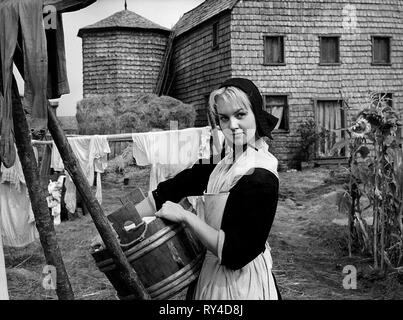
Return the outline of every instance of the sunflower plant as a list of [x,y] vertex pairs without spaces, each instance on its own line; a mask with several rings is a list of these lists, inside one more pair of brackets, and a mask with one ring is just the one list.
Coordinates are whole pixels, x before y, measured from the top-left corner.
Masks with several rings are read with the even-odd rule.
[[[352,245],[357,244],[364,251],[371,253],[374,260],[374,268],[385,271],[387,267],[403,271],[403,227],[402,223],[403,203],[403,172],[401,139],[398,134],[401,124],[399,115],[385,96],[374,92],[370,97],[369,102],[357,115],[355,120],[351,126],[345,129],[348,134],[348,138],[337,143],[333,149],[338,150],[344,147],[348,149],[349,159],[349,183],[344,186],[344,191],[339,194],[338,201],[339,211],[347,213],[349,222],[349,253],[351,257]],[[362,213],[366,208],[361,207],[362,196],[366,196],[370,203],[369,207],[372,211],[373,221],[371,226],[367,225],[366,220],[362,218]]]

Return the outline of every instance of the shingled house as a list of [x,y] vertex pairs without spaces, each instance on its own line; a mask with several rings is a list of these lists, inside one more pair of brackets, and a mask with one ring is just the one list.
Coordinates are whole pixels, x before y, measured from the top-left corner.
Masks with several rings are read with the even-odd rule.
[[[78,34],[83,39],[83,75],[84,97],[108,93],[128,95],[140,92],[165,94],[194,105],[198,113],[195,125],[202,126],[208,124],[205,110],[209,93],[228,77],[248,77],[256,83],[264,96],[265,109],[281,119],[271,144],[271,150],[278,158],[282,168],[298,166],[301,160],[301,136],[297,128],[308,119],[314,119],[318,128],[333,129],[347,126],[368,95],[368,91],[375,91],[390,97],[390,103],[397,109],[403,110],[403,3],[399,0],[352,0],[347,3],[343,0],[259,0],[206,0],[194,9],[184,14],[171,31],[128,10],[121,11],[94,24],[81,29]],[[331,140],[325,141],[316,150],[315,158],[319,161],[333,158],[329,151],[333,143],[342,137],[343,132],[337,131]],[[340,107],[347,105],[353,109],[347,112]]]
[[83,94],[84,98],[96,95],[110,94],[131,95],[138,93],[153,93],[164,54],[170,30],[159,25],[129,10],[122,10],[96,23],[80,29],[77,35],[82,38],[83,61]]
[[[170,95],[187,103],[193,103],[199,112],[196,125],[203,125],[207,123],[205,112],[208,94],[228,77],[248,77],[256,83],[264,96],[265,108],[281,118],[279,126],[275,131],[272,149],[283,167],[293,167],[298,164],[301,138],[297,128],[305,119],[315,119],[318,127],[332,129],[346,126],[355,112],[345,112],[340,108],[345,100],[351,108],[358,110],[370,91],[376,91],[387,95],[394,107],[402,109],[403,96],[403,3],[399,0],[352,0],[347,3],[341,0],[312,0],[304,1],[290,0],[260,1],[238,0],[207,0],[183,16],[174,27],[175,34],[172,57],[172,67],[175,77]],[[331,144],[317,150],[316,158],[328,158]],[[336,140],[343,134],[337,133]]]

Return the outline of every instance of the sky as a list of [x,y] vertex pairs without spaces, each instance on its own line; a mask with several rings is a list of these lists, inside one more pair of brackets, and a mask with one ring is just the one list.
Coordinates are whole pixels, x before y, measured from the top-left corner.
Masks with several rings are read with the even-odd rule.
[[[59,105],[57,112],[57,116],[72,116],[76,114],[76,102],[82,99],[82,40],[77,35],[79,29],[103,19],[119,11],[124,10],[124,0],[98,0],[98,1],[84,9],[74,12],[63,14],[63,23],[65,39],[67,73],[70,87],[70,94],[64,95],[59,99]],[[205,0],[127,0],[127,9],[132,11],[164,27],[171,28],[179,19],[183,14],[197,6]],[[16,74],[18,81],[20,92],[23,92],[23,84],[21,78]]]

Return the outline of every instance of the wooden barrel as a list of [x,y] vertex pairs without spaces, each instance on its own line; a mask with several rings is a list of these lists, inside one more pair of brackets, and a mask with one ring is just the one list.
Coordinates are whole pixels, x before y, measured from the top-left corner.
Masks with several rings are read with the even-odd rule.
[[[157,218],[147,223],[139,222],[136,211],[133,216],[134,204],[129,202],[109,216],[118,235],[123,251],[151,298],[156,300],[169,299],[187,287],[198,278],[204,258],[205,250],[202,245],[197,239],[184,225]],[[119,298],[125,300],[136,299],[122,279],[107,249],[102,249],[91,253],[96,262],[98,268],[104,273],[116,290]],[[135,220],[138,229],[127,231],[117,225],[117,221],[127,221],[132,214],[131,221]],[[120,226],[125,225],[121,222]]]

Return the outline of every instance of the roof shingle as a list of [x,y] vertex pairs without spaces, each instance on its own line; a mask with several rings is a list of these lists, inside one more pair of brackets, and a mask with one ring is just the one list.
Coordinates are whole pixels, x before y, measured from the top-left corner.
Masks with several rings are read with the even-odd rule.
[[186,32],[204,22],[222,12],[226,10],[231,10],[234,6],[239,0],[207,0],[195,8],[188,12],[183,15],[175,25],[172,29],[175,31],[175,35],[178,36]]
[[81,37],[83,33],[89,31],[89,32],[101,29],[129,28],[134,29],[141,29],[169,31],[171,30],[155,23],[139,15],[134,12],[127,10],[122,10],[114,14],[91,25],[81,28],[78,33],[78,36]]

